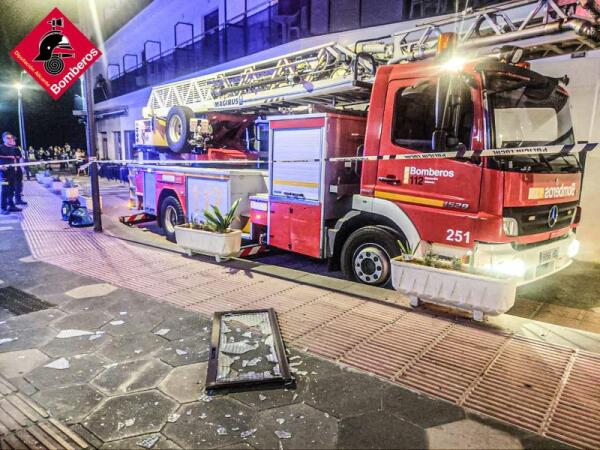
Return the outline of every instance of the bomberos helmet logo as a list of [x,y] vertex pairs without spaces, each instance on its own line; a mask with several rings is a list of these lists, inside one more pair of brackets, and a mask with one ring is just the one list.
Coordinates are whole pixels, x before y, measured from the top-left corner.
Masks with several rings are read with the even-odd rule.
[[12,56],[56,101],[102,54],[58,8],[54,8],[11,52]]
[[63,58],[71,58],[75,56],[73,49],[67,36],[65,36],[62,30],[63,26],[63,17],[53,18],[47,22],[51,27],[50,31],[43,36],[39,43],[39,50],[38,54],[33,61],[44,61],[43,67],[46,72],[51,75],[56,75],[61,73],[64,69],[64,65]]

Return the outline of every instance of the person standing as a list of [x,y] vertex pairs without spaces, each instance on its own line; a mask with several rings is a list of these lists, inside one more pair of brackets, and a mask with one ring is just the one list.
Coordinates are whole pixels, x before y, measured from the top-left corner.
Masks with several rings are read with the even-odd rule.
[[[31,162],[35,161],[35,150],[33,146],[29,146],[28,150],[22,152],[22,157],[24,158],[24,162]],[[24,170],[27,176],[27,180],[30,181],[32,173],[31,170],[34,166],[26,166],[25,165]]]
[[[25,172],[25,166],[21,166],[19,167],[14,167],[13,196],[14,194],[14,205],[24,206],[28,204],[22,199],[23,191],[23,176]],[[13,149],[14,154],[16,163],[22,163],[26,161],[23,156],[23,152],[20,146],[14,146]]]
[[[22,210],[15,206],[12,199],[14,191],[14,177],[15,167],[0,167],[0,214],[5,215],[9,214],[11,212],[19,212]],[[0,147],[0,165],[5,164],[14,164],[16,161],[14,148],[16,145],[16,140],[13,134],[9,132],[4,132],[2,135],[2,139],[3,143]]]

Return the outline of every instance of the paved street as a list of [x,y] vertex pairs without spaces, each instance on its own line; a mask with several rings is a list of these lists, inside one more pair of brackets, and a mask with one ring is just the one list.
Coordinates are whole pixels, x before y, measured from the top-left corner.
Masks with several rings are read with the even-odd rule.
[[[5,413],[0,431],[6,443],[66,439],[73,447],[132,448],[220,448],[544,448],[570,445],[593,447],[598,446],[600,339],[596,334],[504,315],[482,326],[444,313],[411,310],[403,297],[392,291],[365,288],[343,280],[257,262],[233,261],[219,265],[207,258],[186,258],[166,244],[156,249],[157,238],[139,230],[120,228],[106,215],[107,233],[99,236],[88,230],[72,230],[59,219],[60,199],[36,184],[27,184],[29,206],[22,215],[2,219],[1,244],[0,292],[14,287],[29,302],[29,294],[49,304],[37,312],[12,316],[9,309],[0,321],[0,407]],[[281,389],[225,392],[209,397],[203,392],[212,314],[215,310],[273,307],[277,312],[297,382]],[[118,206],[108,203],[104,213],[114,215]],[[132,244],[132,240],[144,241],[147,245]]]

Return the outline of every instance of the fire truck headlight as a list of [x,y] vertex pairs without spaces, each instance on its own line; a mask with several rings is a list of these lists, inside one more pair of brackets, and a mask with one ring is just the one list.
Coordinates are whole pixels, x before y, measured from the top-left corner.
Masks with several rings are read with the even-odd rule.
[[442,65],[442,69],[445,71],[454,73],[462,71],[465,64],[465,60],[462,58],[457,57],[453,57],[447,61]]
[[569,258],[574,258],[578,253],[580,249],[580,243],[579,241],[575,239],[570,243],[568,247],[567,252]]
[[514,218],[509,217],[505,217],[504,219],[503,217],[503,230],[505,235],[508,236],[517,236],[518,234],[518,223],[516,219]]
[[526,272],[526,266],[524,261],[520,259],[516,258],[517,259],[507,260],[488,264],[483,268],[486,270],[495,273],[511,277],[515,277],[519,278],[524,276]]

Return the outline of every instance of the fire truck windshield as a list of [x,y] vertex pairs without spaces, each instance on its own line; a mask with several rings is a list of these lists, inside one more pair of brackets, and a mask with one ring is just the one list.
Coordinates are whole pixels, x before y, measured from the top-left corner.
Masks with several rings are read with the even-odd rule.
[[[493,148],[503,148],[571,144],[575,143],[569,105],[569,98],[559,86],[556,80],[539,76],[534,80],[501,73],[488,76],[488,104],[491,110]],[[579,165],[576,157],[572,155],[563,156],[557,155],[538,155],[502,157],[493,158],[492,164],[503,170],[534,172],[579,172]]]

